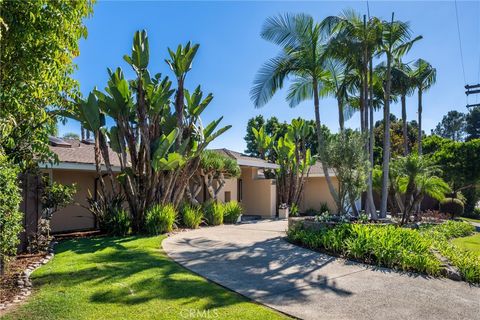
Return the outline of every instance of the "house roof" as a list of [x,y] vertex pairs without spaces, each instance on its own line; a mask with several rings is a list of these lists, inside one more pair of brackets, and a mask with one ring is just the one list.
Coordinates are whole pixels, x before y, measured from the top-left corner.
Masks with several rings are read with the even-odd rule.
[[[325,175],[323,169],[322,163],[321,162],[317,160],[317,162],[312,166],[311,166],[308,177],[324,177]],[[335,172],[331,169],[328,169],[328,172],[330,176],[335,176]]]
[[[50,138],[50,150],[56,154],[60,163],[59,165],[53,166],[53,168],[74,168],[75,165],[82,166],[89,165],[90,167],[95,165],[94,144],[88,141],[82,142],[75,139],[56,139]],[[241,153],[223,148],[224,149],[214,149],[214,151],[218,152],[237,161],[238,165],[243,166],[248,166],[262,168],[270,168],[274,169],[278,167],[276,164],[268,162],[262,159],[245,155]],[[118,169],[120,168],[120,162],[118,158],[118,155],[109,148],[109,155],[111,164]],[[94,170],[94,166],[90,169]]]
[[231,158],[236,160],[238,165],[243,166],[247,166],[261,168],[266,168],[275,169],[279,167],[277,164],[269,162],[260,158],[250,156],[234,151],[224,148],[220,149],[213,149],[213,151],[217,152],[223,155]]

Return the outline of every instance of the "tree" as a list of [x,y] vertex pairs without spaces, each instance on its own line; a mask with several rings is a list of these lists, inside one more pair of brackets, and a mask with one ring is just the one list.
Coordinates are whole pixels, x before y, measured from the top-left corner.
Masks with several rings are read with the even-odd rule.
[[409,51],[415,42],[423,38],[419,36],[410,41],[411,35],[409,24],[401,21],[394,21],[394,15],[392,12],[392,18],[390,22],[384,21],[382,24],[382,42],[379,49],[379,53],[386,55],[386,67],[384,95],[384,137],[382,175],[382,188],[380,214],[381,217],[386,217],[388,194],[388,178],[390,162],[390,109],[392,77],[391,72],[394,61],[400,61],[401,57]]
[[68,1],[53,0],[23,1],[0,1],[1,11],[0,39],[1,43],[0,58],[1,63],[0,82],[0,122],[15,126],[15,130],[0,136],[0,144],[7,156],[24,170],[34,167],[37,162],[47,162],[53,160],[54,156],[48,148],[48,137],[53,131],[57,118],[55,110],[72,108],[71,99],[79,95],[78,82],[71,77],[76,67],[72,60],[79,55],[78,41],[88,35],[82,20],[92,14],[94,0]]
[[461,191],[465,196],[467,201],[465,207],[467,212],[472,211],[480,197],[480,139],[475,139],[465,142],[459,142],[433,135],[425,138],[424,145],[424,153],[430,156],[434,162],[442,169],[442,178],[449,183],[454,196]]
[[76,133],[72,132],[67,132],[69,133],[65,133],[63,136],[64,139],[73,139],[80,140],[80,136]]
[[423,93],[433,86],[436,81],[436,69],[432,67],[430,63],[422,59],[418,59],[414,64],[414,68],[412,72],[413,81],[417,88],[418,96],[418,124],[419,128],[418,147],[418,154],[421,155],[422,153],[422,118],[423,104],[422,106]]
[[[174,71],[179,85],[176,90],[171,88],[172,82],[159,74],[151,77],[148,70],[149,58],[149,47],[147,34],[145,30],[135,32],[131,56],[125,55],[124,59],[132,68],[136,77],[128,82],[124,75],[122,69],[108,70],[109,78],[105,92],[95,90],[84,100],[80,100],[70,117],[80,121],[85,129],[93,132],[95,140],[95,160],[102,193],[108,195],[101,171],[101,162],[105,164],[108,178],[112,186],[112,195],[102,197],[107,200],[120,192],[110,163],[107,137],[110,141],[110,147],[119,157],[121,170],[118,179],[127,200],[133,220],[133,232],[141,232],[144,227],[145,212],[156,203],[178,205],[183,200],[187,186],[199,167],[201,154],[212,140],[230,128],[230,125],[216,130],[223,117],[213,121],[204,127],[200,117],[213,98],[212,93],[204,97],[199,85],[192,93],[185,89],[183,81],[192,62],[190,58],[194,53],[190,44],[179,48],[175,54],[170,51],[171,59],[167,62]],[[108,128],[104,125],[107,116],[113,119],[114,125]],[[171,97],[175,93],[174,112],[171,107]],[[181,117],[176,112],[184,113]],[[182,140],[177,137],[183,135]]]
[[326,162],[330,168],[334,171],[338,181],[338,189],[339,198],[336,204],[339,214],[345,214],[352,210],[355,215],[358,215],[358,211],[355,205],[355,202],[367,188],[367,183],[369,167],[368,155],[367,151],[364,147],[365,143],[365,135],[357,131],[348,130],[332,135],[324,147],[324,153],[326,157]]
[[222,155],[215,151],[211,150],[205,150],[200,157],[201,159],[198,171],[192,178],[192,182],[187,191],[187,197],[193,204],[198,204],[196,198],[204,185],[209,195],[212,200],[217,201],[218,194],[220,193],[226,183],[226,179],[239,177],[241,173],[240,168],[235,160]]
[[310,168],[315,162],[310,149],[308,147],[307,138],[311,136],[315,126],[304,120],[300,119],[293,119],[287,128],[287,133],[277,139],[271,136],[266,133],[265,127],[261,127],[260,129],[252,128],[259,154],[266,160],[272,161],[272,157],[275,157],[275,163],[279,165],[279,168],[275,170],[275,175],[277,190],[278,200],[279,204],[298,205],[303,192],[305,179],[308,175]]
[[404,156],[409,155],[409,150],[408,132],[408,128],[406,106],[406,96],[412,94],[414,89],[414,83],[412,77],[412,73],[411,69],[408,65],[401,62],[398,62],[392,69],[392,93],[400,95],[401,102],[402,116],[402,126],[403,138]]
[[466,129],[467,137],[466,139],[467,141],[475,139],[480,139],[480,107],[476,107],[471,109],[470,110],[466,117]]
[[435,199],[440,200],[444,198],[446,193],[450,191],[448,184],[437,175],[441,172],[438,166],[434,165],[430,160],[424,157],[413,154],[408,156],[395,159],[392,164],[390,176],[392,186],[395,192],[396,201],[402,213],[401,226],[409,221],[411,214],[420,203],[425,194]]
[[[287,96],[290,107],[294,107],[303,101],[309,100],[313,98],[317,139],[320,147],[324,142],[324,137],[321,128],[319,91],[321,86],[322,79],[325,75],[324,68],[325,39],[320,27],[311,16],[304,14],[287,14],[283,16],[273,17],[266,20],[261,33],[262,38],[281,47],[281,51],[277,57],[271,59],[262,66],[258,72],[251,90],[251,97],[256,108],[265,105],[279,89],[283,88],[285,81],[289,76],[292,80]],[[331,195],[335,199],[339,198],[330,177],[327,166],[323,165],[324,172]],[[323,164],[322,154],[320,160]]]
[[431,132],[441,137],[451,139],[455,141],[463,141],[465,135],[466,125],[466,116],[462,113],[455,110],[450,111],[443,117],[441,122],[437,124],[436,129]]

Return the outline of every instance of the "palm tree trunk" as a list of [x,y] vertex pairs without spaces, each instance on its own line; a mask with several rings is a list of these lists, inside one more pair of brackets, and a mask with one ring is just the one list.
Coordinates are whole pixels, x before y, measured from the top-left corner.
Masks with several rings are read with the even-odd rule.
[[382,178],[382,191],[381,198],[380,217],[385,218],[387,213],[388,191],[389,170],[390,152],[390,102],[391,80],[391,62],[392,58],[390,54],[387,57],[387,62],[386,87],[384,100],[384,136],[383,155]]
[[370,87],[369,90],[370,94],[369,113],[369,160],[370,164],[368,180],[367,197],[367,201],[371,217],[374,220],[378,218],[377,215],[375,205],[373,198],[373,179],[372,175],[374,164],[374,153],[373,153],[375,141],[374,134],[374,117],[373,94],[373,60],[374,59],[370,58],[369,75],[370,73],[369,82]]
[[422,111],[422,90],[420,87],[418,90],[418,154],[421,155],[422,155]]
[[[315,77],[313,80],[314,103],[315,121],[317,131],[318,149],[323,170],[327,183],[330,193],[337,205],[339,198],[334,186],[329,175],[328,168],[321,155],[322,151],[321,150],[323,146],[324,142],[323,132],[322,131],[320,118],[319,107],[318,81]],[[342,208],[337,208],[338,211]]]
[[409,151],[408,150],[408,130],[407,123],[406,104],[406,97],[403,93],[401,97],[402,113],[402,119],[404,146],[404,154],[405,156],[408,155]]
[[343,132],[344,130],[344,116],[343,111],[344,113],[343,104],[341,98],[337,97],[338,110],[339,114],[339,120],[340,132]]

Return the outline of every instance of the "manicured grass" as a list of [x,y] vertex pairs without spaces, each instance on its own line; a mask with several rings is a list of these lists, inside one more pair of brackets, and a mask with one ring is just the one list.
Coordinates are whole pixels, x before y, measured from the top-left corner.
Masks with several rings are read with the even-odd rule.
[[469,237],[457,238],[451,241],[457,246],[476,253],[480,256],[480,233],[477,233]]
[[461,217],[460,219],[464,221],[471,222],[480,223],[480,219],[475,219],[471,218]]
[[190,272],[169,259],[160,247],[163,236],[145,238],[139,237],[77,239],[60,243],[56,248],[56,255],[52,261],[35,272],[32,277],[36,291],[26,304],[6,315],[5,319],[190,319],[206,318],[225,319],[286,319],[284,315],[249,301],[245,298],[208,281]]

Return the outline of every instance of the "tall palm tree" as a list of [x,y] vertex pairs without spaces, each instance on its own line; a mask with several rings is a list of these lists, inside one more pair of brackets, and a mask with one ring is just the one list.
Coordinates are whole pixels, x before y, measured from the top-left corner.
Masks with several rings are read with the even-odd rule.
[[402,112],[402,126],[404,145],[404,154],[405,156],[409,154],[408,145],[408,128],[407,124],[406,103],[406,99],[407,95],[411,95],[416,87],[414,84],[411,68],[406,64],[400,62],[392,67],[392,92],[400,96]]
[[418,154],[421,155],[422,153],[422,113],[423,109],[422,102],[422,94],[435,84],[436,80],[436,69],[432,67],[430,63],[422,59],[418,59],[414,64],[414,68],[412,72],[413,79],[414,83],[417,88],[418,92]]
[[[325,40],[319,25],[315,22],[311,16],[304,14],[287,14],[268,18],[263,26],[261,33],[262,38],[282,47],[278,56],[271,59],[264,64],[257,73],[250,94],[255,107],[263,107],[283,85],[288,76],[292,80],[287,99],[291,108],[303,101],[313,99],[314,103],[315,119],[319,151],[325,142],[321,128],[321,123],[319,107],[319,93],[325,73],[324,68],[325,46]],[[332,182],[327,167],[322,159],[321,152],[319,152],[324,172],[330,192],[337,204],[338,195]]]
[[401,21],[394,21],[394,15],[392,12],[392,18],[390,22],[386,21],[382,22],[382,42],[379,48],[379,54],[386,56],[386,72],[384,81],[385,85],[384,110],[384,137],[383,154],[382,177],[382,188],[380,212],[381,218],[386,217],[388,194],[388,181],[390,158],[390,109],[391,91],[392,77],[391,75],[393,63],[400,60],[402,56],[406,54],[411,48],[414,43],[423,37],[418,36],[412,40],[409,24]]
[[368,182],[366,211],[370,213],[372,218],[376,218],[376,211],[373,199],[372,179],[373,161],[373,147],[374,143],[372,98],[373,94],[373,82],[370,80],[373,72],[372,60],[376,52],[381,39],[380,19],[374,17],[367,20],[366,16],[362,17],[352,10],[347,10],[336,16],[329,16],[322,21],[321,26],[330,36],[328,54],[342,61],[357,73],[356,91],[358,95],[357,104],[360,111],[360,126],[362,132],[368,132],[368,140],[365,146],[371,160]]
[[325,68],[326,74],[323,79],[323,85],[320,91],[320,96],[333,96],[337,101],[338,113],[340,132],[344,131],[345,120],[349,120],[355,111],[355,110],[350,102],[349,92],[352,91],[356,83],[357,75],[350,66],[336,59],[330,58],[325,60]]

